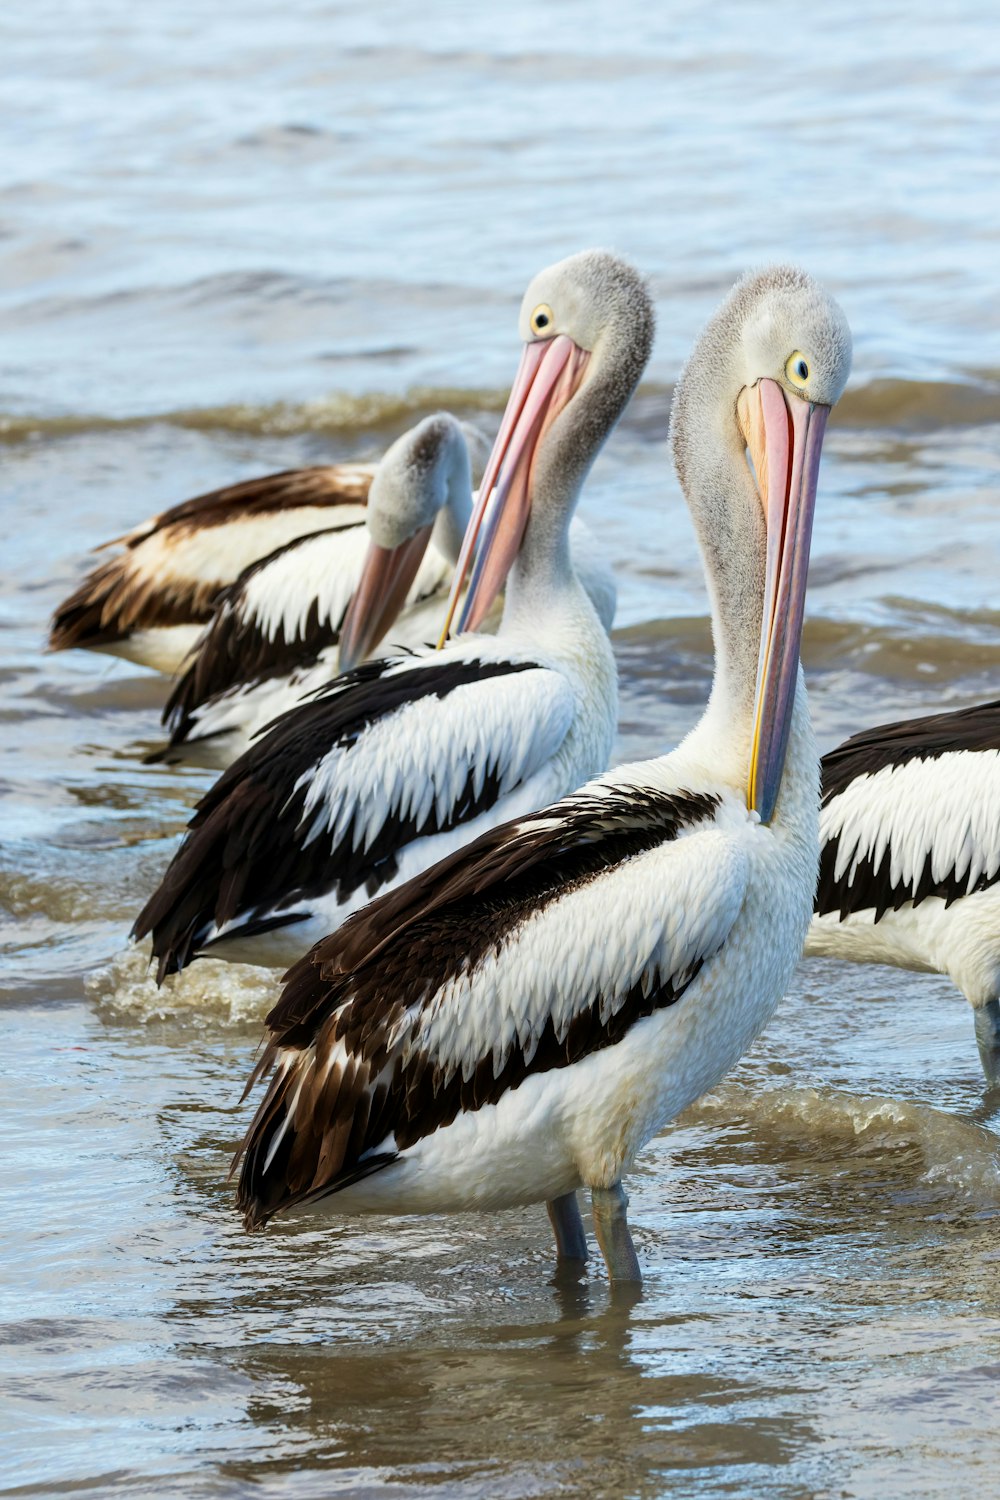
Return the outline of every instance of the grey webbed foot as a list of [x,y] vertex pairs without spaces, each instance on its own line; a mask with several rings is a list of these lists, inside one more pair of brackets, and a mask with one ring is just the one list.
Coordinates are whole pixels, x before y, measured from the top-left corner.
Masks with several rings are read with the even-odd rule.
[[638,1260],[627,1222],[628,1197],[619,1181],[608,1188],[592,1188],[591,1193],[595,1233],[612,1282],[641,1283],[642,1278]]

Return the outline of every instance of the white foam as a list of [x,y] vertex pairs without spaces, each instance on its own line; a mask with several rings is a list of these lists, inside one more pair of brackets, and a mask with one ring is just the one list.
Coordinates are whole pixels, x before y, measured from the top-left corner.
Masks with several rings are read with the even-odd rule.
[[924,1158],[920,1181],[985,1207],[1000,1207],[1000,1148],[996,1137],[988,1128],[923,1103],[880,1096],[858,1095],[821,1087],[787,1086],[749,1089],[736,1083],[726,1083],[695,1105],[686,1118],[707,1123],[741,1116],[759,1135],[855,1142],[865,1153],[911,1148]]
[[262,1021],[281,992],[281,970],[200,959],[180,975],[170,976],[158,990],[147,943],[128,948],[87,978],[84,991],[99,1008],[152,1022],[177,1018],[204,1018],[205,1024],[220,1025]]

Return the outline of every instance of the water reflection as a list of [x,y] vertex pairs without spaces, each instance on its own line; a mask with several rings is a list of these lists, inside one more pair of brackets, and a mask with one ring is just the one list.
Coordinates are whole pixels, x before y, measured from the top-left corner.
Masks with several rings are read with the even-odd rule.
[[[422,1329],[419,1343],[393,1341],[390,1348],[264,1343],[238,1353],[239,1365],[254,1385],[247,1413],[257,1429],[250,1457],[223,1462],[222,1473],[249,1482],[293,1477],[308,1450],[313,1471],[333,1470],[361,1487],[383,1480],[444,1494],[469,1492],[475,1484],[491,1495],[569,1493],[649,1495],[660,1492],[666,1472],[718,1471],[718,1483],[704,1492],[726,1493],[737,1474],[764,1468],[781,1470],[813,1435],[807,1422],[762,1411],[777,1393],[764,1383],[669,1370],[671,1333],[692,1320],[644,1311],[641,1299],[610,1299],[602,1286],[548,1287],[521,1304],[517,1321],[445,1318]],[[262,1460],[259,1443],[264,1435],[274,1451]]]

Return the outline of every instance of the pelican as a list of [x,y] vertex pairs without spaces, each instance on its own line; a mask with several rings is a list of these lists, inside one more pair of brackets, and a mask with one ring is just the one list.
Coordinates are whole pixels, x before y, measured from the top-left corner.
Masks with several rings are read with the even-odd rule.
[[[200,803],[188,835],[132,931],[137,938],[151,932],[161,979],[210,947],[214,956],[266,964],[288,964],[377,892],[397,885],[495,824],[525,815],[604,768],[610,755],[617,715],[617,678],[609,637],[573,565],[568,534],[572,513],[590,465],[629,400],[649,357],[654,313],[645,285],[631,266],[603,251],[578,254],[541,273],[530,285],[521,310],[522,362],[484,477],[452,586],[448,623],[464,594],[458,637],[439,649],[367,663],[338,679],[285,716],[229,769]],[[506,581],[505,611],[496,637],[476,633]],[[368,639],[349,622],[353,650],[364,653]],[[482,541],[466,594],[472,549],[481,531]]]
[[267,1046],[248,1086],[270,1073],[270,1084],[244,1140],[237,1202],[250,1229],[299,1204],[342,1213],[433,1213],[547,1203],[559,1257],[579,1262],[588,1253],[576,1192],[589,1187],[597,1238],[611,1281],[641,1280],[621,1181],[646,1141],[731,1069],[769,1019],[794,970],[809,923],[817,865],[820,778],[798,657],[812,518],[824,428],[849,374],[850,333],[838,305],[801,271],[778,267],[742,279],[701,336],[677,387],[672,428],[674,459],[701,544],[711,600],[716,661],[711,699],[699,724],[674,753],[613,770],[549,807],[498,827],[358,913],[296,963],[268,1023]]
[[[437,637],[472,505],[470,457],[481,473],[486,455],[481,434],[441,412],[398,438],[377,466],[369,492],[365,524],[346,539],[338,533],[310,533],[250,567],[226,590],[164,708],[163,721],[172,729],[168,744],[149,758],[193,761],[223,769],[245,751],[260,732],[339,674],[370,656],[391,629],[391,649],[416,650]],[[616,604],[615,580],[593,537],[578,518],[571,528],[574,564],[606,630],[610,632]],[[497,600],[478,628],[494,634],[501,618]]]
[[[437,413],[398,438],[376,468],[368,494],[364,525],[348,533],[310,532],[248,567],[224,594],[170,696],[162,717],[172,730],[169,744],[156,758],[201,760],[223,768],[246,749],[254,733],[373,650],[391,624],[394,641],[404,648],[418,647],[437,633],[471,507],[473,454],[480,472],[486,455],[482,436],[446,413]],[[346,658],[341,636],[349,605],[364,575],[365,594],[351,613],[354,624]]]
[[993,702],[968,709],[885,725],[858,733],[825,757],[822,763],[821,859],[814,915],[805,953],[948,975],[971,1003],[983,1073],[990,1084],[1000,1083],[1000,705]]
[[371,465],[344,464],[289,471],[254,479],[190,499],[154,517],[96,550],[121,545],[125,549],[94,568],[55,612],[50,629],[49,649],[83,648],[118,656],[170,676],[179,671],[212,615],[222,589],[236,580],[245,567],[300,537],[320,531],[334,531],[346,540],[364,524],[366,501],[372,475]]

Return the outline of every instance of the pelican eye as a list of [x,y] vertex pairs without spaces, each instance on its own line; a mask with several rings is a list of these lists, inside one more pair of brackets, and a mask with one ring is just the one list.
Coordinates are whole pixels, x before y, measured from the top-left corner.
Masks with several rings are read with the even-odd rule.
[[800,351],[795,351],[786,362],[785,371],[788,380],[795,386],[804,387],[808,381],[810,372],[808,362]]
[[530,326],[533,333],[543,334],[550,329],[554,321],[553,313],[549,305],[544,303],[537,306],[530,317]]

